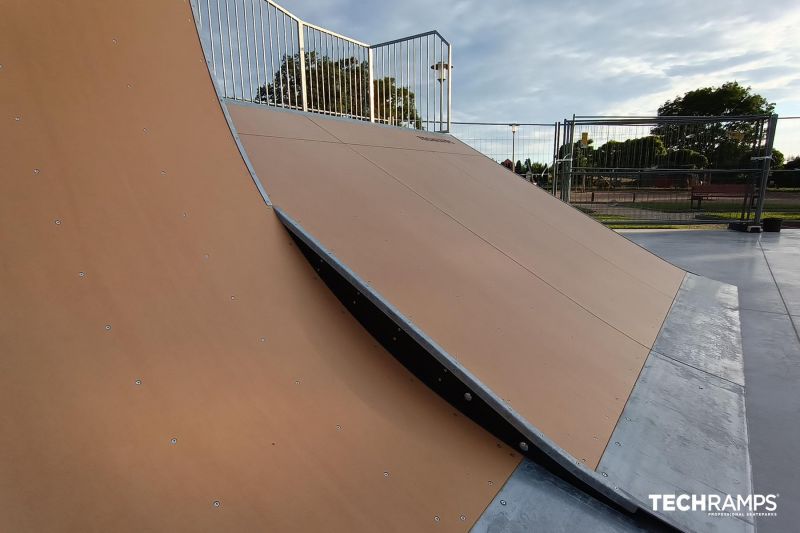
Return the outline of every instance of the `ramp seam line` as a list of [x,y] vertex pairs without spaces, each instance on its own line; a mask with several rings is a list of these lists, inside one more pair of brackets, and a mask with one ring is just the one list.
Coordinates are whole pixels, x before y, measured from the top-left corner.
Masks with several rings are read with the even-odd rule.
[[380,145],[357,143],[346,143],[337,138],[333,141],[321,139],[313,139],[298,137],[285,137],[277,135],[270,135],[255,133],[241,133],[238,135],[275,139],[315,142],[348,146],[354,146],[378,148],[391,149],[402,151],[439,154],[458,155],[475,158],[479,156],[472,154],[455,154],[447,152],[409,148],[395,147]]
[[[358,152],[342,141],[343,145],[401,185],[409,190],[441,213],[455,222],[460,226],[516,264],[521,268],[539,280],[583,310],[598,320],[640,346],[649,350],[653,348],[637,340],[600,317],[547,281],[501,249],[467,226],[457,218],[442,209],[410,186],[364,155]],[[327,130],[324,130],[333,136],[338,139],[335,135]]]
[[650,351],[655,354],[659,355],[676,363],[698,371],[715,378],[737,386],[743,388],[746,386],[736,382],[713,373],[709,371],[690,364],[675,358],[675,357],[669,355],[654,349]]
[[774,284],[778,292],[785,309],[786,309],[786,314],[798,340],[800,341],[800,335],[793,319],[792,316],[780,287],[776,279],[764,249],[761,243],[761,236],[759,236],[758,243],[759,248],[761,251],[764,258]]

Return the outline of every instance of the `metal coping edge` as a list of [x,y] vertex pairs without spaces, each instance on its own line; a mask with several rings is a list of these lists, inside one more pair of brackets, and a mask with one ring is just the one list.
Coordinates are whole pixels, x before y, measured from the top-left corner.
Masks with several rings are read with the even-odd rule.
[[226,104],[216,80],[209,67],[209,53],[207,50],[201,34],[199,19],[195,10],[200,8],[195,6],[196,0],[189,0],[191,11],[197,33],[197,37],[201,47],[208,74],[216,95],[219,104],[229,128],[231,134],[248,171],[262,198],[267,206],[272,206],[272,202],[263,185],[258,177],[254,168],[240,139],[239,135],[233,120],[229,113]]

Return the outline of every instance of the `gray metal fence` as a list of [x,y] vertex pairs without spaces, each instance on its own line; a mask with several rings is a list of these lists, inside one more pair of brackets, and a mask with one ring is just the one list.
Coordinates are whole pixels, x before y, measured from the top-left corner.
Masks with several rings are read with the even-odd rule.
[[436,30],[370,46],[372,60],[375,91],[374,101],[375,105],[374,120],[381,123],[443,132],[450,130],[452,74],[452,46]]
[[556,193],[564,200],[608,222],[627,222],[716,223],[740,220],[759,224],[765,196],[777,116],[758,115],[733,117],[574,117],[563,124],[557,160],[563,164],[558,174]]
[[[452,122],[452,134],[499,163],[505,162],[513,170],[565,201],[608,224],[704,224],[743,220],[757,223],[767,195],[765,187],[770,184],[789,186],[794,183],[794,172],[772,171],[770,156],[778,117],[760,116],[744,117],[575,117],[553,124],[471,122]],[[780,203],[779,208],[796,209],[788,192],[778,202],[777,193],[771,190],[770,203]]]
[[515,171],[529,180],[543,186],[551,180],[554,155],[557,148],[555,135],[556,123],[509,123],[487,122],[451,122],[451,133],[467,144],[491,158]]
[[274,106],[432,131],[449,131],[452,105],[452,46],[436,30],[374,45],[367,44],[304,21],[271,0],[192,0],[197,23],[211,72],[223,97]]

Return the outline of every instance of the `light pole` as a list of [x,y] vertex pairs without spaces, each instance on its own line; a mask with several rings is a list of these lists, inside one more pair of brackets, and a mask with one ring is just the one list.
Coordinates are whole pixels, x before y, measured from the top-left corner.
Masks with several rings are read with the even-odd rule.
[[448,72],[451,67],[448,63],[441,61],[431,66],[432,70],[436,71],[436,76],[440,86],[439,116],[439,132],[444,131],[443,124],[444,91],[444,82],[447,81]]
[[515,166],[516,162],[515,155],[515,135],[517,131],[519,125],[517,124],[510,124],[512,135],[512,168],[514,172],[516,172],[516,168]]

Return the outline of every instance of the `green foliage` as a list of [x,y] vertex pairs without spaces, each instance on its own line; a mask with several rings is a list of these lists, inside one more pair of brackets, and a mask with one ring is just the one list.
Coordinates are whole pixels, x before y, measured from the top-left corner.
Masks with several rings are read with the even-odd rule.
[[708,167],[709,163],[707,157],[700,153],[690,149],[684,148],[669,151],[655,160],[658,167],[663,168],[703,169]]
[[[313,111],[337,111],[346,116],[369,116],[368,64],[352,57],[334,61],[315,52],[309,52],[305,56],[307,107]],[[394,76],[373,80],[375,100],[375,121],[396,125],[407,125],[422,130],[422,120],[416,110],[414,92],[405,87],[398,87]],[[272,81],[258,88],[256,101],[276,105],[301,106],[301,80],[300,54],[285,55]]]
[[522,164],[520,160],[517,160],[514,170],[516,174],[523,174],[526,172],[525,171]]
[[734,81],[725,83],[719,87],[707,87],[693,90],[666,102],[658,109],[658,116],[695,116],[712,115],[723,116],[746,115],[768,115],[774,112],[775,104],[767,101],[763,96],[753,93],[750,87],[745,87]]
[[540,176],[544,173],[547,168],[546,164],[535,162],[537,163],[532,163],[529,168],[530,171],[535,175]]
[[[753,166],[750,159],[754,154],[751,147],[760,144],[760,132],[754,122],[721,122],[709,124],[689,126],[672,124],[661,125],[653,129],[652,133],[664,139],[669,151],[691,150],[704,156],[708,162],[706,167],[718,169],[733,168],[749,168]],[[658,116],[718,116],[769,115],[773,113],[775,104],[769,102],[762,96],[752,92],[751,87],[744,87],[735,81],[726,83],[718,87],[707,87],[694,90],[666,102],[658,110]]]
[[771,168],[776,169],[780,169],[784,167],[785,157],[783,153],[773,147],[772,154]]
[[593,155],[594,166],[606,168],[622,168],[655,167],[659,157],[667,156],[667,151],[661,139],[653,135],[644,137],[626,140],[622,142],[614,141],[609,141],[596,150]]
[[530,158],[526,158],[526,159],[522,166],[524,172],[526,172],[531,171],[533,163],[532,162]]
[[394,77],[386,77],[374,81],[375,107],[375,120],[394,125],[410,125],[417,129],[422,129],[422,119],[416,111],[415,98],[414,92],[405,87],[398,87]]

